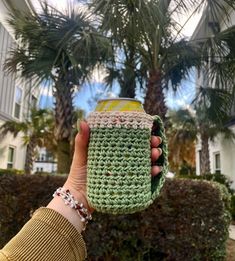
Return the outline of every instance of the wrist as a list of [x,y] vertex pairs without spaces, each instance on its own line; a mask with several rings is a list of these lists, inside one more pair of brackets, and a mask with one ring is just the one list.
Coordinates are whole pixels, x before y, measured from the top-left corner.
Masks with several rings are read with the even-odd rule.
[[63,186],[64,189],[68,189],[77,201],[83,204],[90,212],[91,213],[89,205],[87,198],[86,191],[84,191],[84,189],[80,187],[75,188],[74,185],[70,184],[69,180],[68,182],[67,180],[66,182]]
[[76,190],[72,187],[67,184],[65,184],[62,188],[58,188],[53,195],[54,199],[49,203],[47,207],[55,210],[65,217],[69,221],[74,225],[76,229],[80,232],[85,229],[87,223],[91,218],[91,213],[89,210],[85,194],[83,194],[83,191],[78,191]]
[[80,218],[75,210],[66,205],[60,197],[54,197],[51,201],[47,206],[47,207],[56,211],[66,218],[77,230],[77,231],[81,233],[83,231],[84,227],[84,225]]

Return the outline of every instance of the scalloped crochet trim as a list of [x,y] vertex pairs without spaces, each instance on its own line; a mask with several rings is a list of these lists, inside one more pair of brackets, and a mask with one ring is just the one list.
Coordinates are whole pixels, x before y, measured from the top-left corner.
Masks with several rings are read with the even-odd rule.
[[149,115],[144,112],[123,112],[115,111],[113,112],[93,112],[88,116],[87,121],[89,125],[90,128],[111,128],[115,127],[122,128],[120,127],[139,129],[137,128],[144,129],[152,129],[153,121],[153,116]]

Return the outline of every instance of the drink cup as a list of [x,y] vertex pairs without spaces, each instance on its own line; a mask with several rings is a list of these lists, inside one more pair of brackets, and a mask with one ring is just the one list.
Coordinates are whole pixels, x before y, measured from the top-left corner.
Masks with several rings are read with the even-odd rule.
[[[140,101],[133,99],[121,98],[119,99],[107,99],[99,101],[95,111],[89,114],[87,121],[90,128],[90,138],[88,152],[88,170],[87,193],[89,204],[99,212],[114,214],[128,214],[143,210],[149,206],[158,196],[163,185],[168,168],[167,153],[167,147],[163,124],[159,116],[153,116],[146,114]],[[161,146],[162,154],[154,164],[162,167],[161,173],[153,177],[151,175],[151,135],[161,136],[162,140]]]

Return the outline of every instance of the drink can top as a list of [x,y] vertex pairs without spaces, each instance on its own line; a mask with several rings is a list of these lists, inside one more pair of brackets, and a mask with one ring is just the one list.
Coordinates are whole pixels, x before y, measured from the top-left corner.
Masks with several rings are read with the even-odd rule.
[[144,110],[141,102],[135,99],[127,98],[112,98],[110,99],[103,99],[99,101],[96,107],[95,111],[136,111],[144,112]]

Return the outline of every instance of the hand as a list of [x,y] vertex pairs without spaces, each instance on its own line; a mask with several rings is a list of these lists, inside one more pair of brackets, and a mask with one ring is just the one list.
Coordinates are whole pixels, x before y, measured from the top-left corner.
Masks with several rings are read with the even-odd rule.
[[[75,150],[71,167],[70,173],[64,187],[69,188],[71,192],[77,199],[82,201],[85,206],[86,206],[92,213],[93,209],[89,208],[87,200],[86,189],[86,185],[87,171],[86,167],[87,161],[87,157],[89,137],[89,125],[85,122],[83,120],[80,124],[80,130],[76,137],[75,142]],[[151,136],[151,159],[153,163],[158,159],[162,152],[160,148],[157,148],[161,142],[161,138],[157,136]],[[151,172],[152,176],[155,176],[161,172],[161,166],[152,166]]]
[[95,209],[90,208],[87,200],[86,190],[87,182],[87,163],[88,145],[90,132],[88,124],[86,122],[82,121],[80,124],[80,128],[79,132],[76,136],[75,141],[75,148],[72,162],[69,175],[64,187],[69,189],[71,193],[79,202],[83,203],[86,208],[91,212],[95,211],[93,210]]
[[[162,140],[161,137],[157,136],[152,136],[151,139],[151,155],[152,165],[154,165],[154,164],[159,157],[162,153],[162,152],[161,148],[156,148],[161,144]],[[152,166],[151,171],[151,175],[154,176],[158,175],[161,172],[162,168],[161,166]]]
[[[80,133],[76,136],[75,143],[75,149],[73,159],[71,166],[70,173],[63,187],[69,190],[74,197],[79,203],[83,203],[86,208],[92,213],[93,209],[89,208],[88,201],[87,203],[86,188],[87,169],[86,165],[87,163],[87,158],[89,135],[89,127],[85,122],[81,122],[80,127]],[[47,207],[52,209],[56,211],[66,218],[80,233],[83,229],[84,225],[79,217],[78,213],[71,208],[65,205],[63,201],[60,197],[55,197],[48,203]]]

